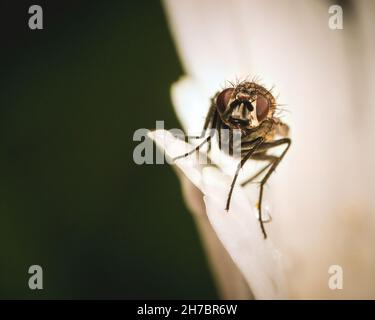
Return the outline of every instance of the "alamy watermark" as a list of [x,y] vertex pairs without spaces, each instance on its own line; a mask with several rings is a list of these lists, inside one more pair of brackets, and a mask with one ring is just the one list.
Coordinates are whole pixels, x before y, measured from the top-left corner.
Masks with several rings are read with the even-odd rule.
[[343,268],[339,265],[331,265],[328,270],[328,274],[330,275],[328,279],[328,287],[332,290],[342,290],[343,288]]
[[[240,157],[242,145],[241,138],[242,137],[241,130],[237,129],[220,129],[220,133],[217,129],[210,129],[206,131],[204,135],[199,134],[193,135],[187,135],[180,129],[171,129],[167,131],[177,139],[173,139],[173,141],[168,140],[169,149],[174,149],[170,145],[170,143],[175,144],[175,149],[180,152],[174,156],[184,155],[191,152],[191,156],[194,156],[193,152],[198,155],[198,160],[199,164],[209,164],[210,162],[206,152],[201,152],[208,149],[200,148],[200,152],[196,152],[192,151],[203,141],[209,137],[211,137],[213,141],[209,141],[213,144],[215,143],[214,137],[220,135],[221,145],[220,147],[221,151],[234,157]],[[152,140],[148,137],[149,129],[142,128],[135,131],[133,135],[133,141],[138,142],[133,151],[133,159],[135,163],[139,165],[148,164],[174,164],[173,159],[165,156],[165,153],[158,152],[154,153],[154,145]],[[164,130],[164,121],[156,121],[156,130]],[[165,134],[163,139],[167,139],[167,135]],[[164,140],[164,145],[166,145],[168,141]]]
[[343,28],[343,10],[341,6],[339,5],[331,5],[328,10],[329,15],[328,24],[329,28],[332,30],[342,30]]
[[31,275],[28,281],[28,285],[31,290],[34,290],[39,289],[39,290],[43,289],[43,271],[41,266],[39,265],[31,265],[28,270],[28,273],[31,274]]
[[28,13],[32,15],[30,16],[28,21],[28,25],[31,30],[39,30],[43,29],[43,11],[41,6],[37,5],[33,5],[29,7],[28,12]]

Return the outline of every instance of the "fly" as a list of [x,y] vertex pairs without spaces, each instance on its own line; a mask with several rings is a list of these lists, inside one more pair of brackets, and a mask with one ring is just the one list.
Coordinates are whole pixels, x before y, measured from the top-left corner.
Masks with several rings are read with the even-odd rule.
[[[256,178],[263,174],[260,184],[258,203],[258,208],[260,227],[265,239],[267,237],[262,216],[262,203],[264,186],[287,152],[291,144],[291,140],[288,136],[289,127],[278,118],[275,115],[277,105],[276,100],[269,90],[254,82],[245,81],[232,85],[217,93],[211,100],[211,104],[204,125],[202,134],[200,138],[205,138],[198,146],[189,152],[173,159],[174,161],[188,156],[198,151],[205,143],[209,143],[209,151],[212,139],[218,132],[218,138],[219,148],[222,149],[222,138],[220,133],[223,129],[228,131],[230,137],[233,137],[233,130],[241,130],[240,159],[228,195],[225,209],[228,211],[230,207],[232,193],[240,170],[249,159],[264,161],[268,163],[249,179],[242,183],[243,186],[251,182]],[[282,145],[286,147],[278,157],[268,153],[269,149]],[[229,141],[229,151],[233,153],[233,146]],[[205,135],[209,132],[208,136]]]

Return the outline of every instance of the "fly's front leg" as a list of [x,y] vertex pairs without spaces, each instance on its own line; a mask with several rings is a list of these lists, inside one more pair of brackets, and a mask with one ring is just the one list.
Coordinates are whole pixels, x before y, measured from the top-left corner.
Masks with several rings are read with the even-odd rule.
[[246,162],[253,154],[257,149],[263,142],[263,138],[260,137],[255,139],[252,142],[253,146],[244,157],[243,157],[238,165],[235,175],[232,181],[232,182],[228,196],[225,210],[229,210],[231,198],[234,186],[238,176],[240,170]]
[[265,239],[267,238],[267,235],[265,231],[263,219],[262,221],[262,204],[263,192],[264,186],[267,181],[276,168],[279,164],[287,152],[291,144],[291,140],[288,138],[284,138],[271,142],[263,143],[262,148],[267,149],[282,145],[286,145],[286,147],[279,157],[276,157],[276,160],[273,162],[268,171],[260,183],[260,187],[258,204],[259,220],[262,231]]
[[[212,136],[215,134],[211,132],[217,127],[217,126],[220,122],[216,113],[216,105],[213,100],[210,107],[206,117],[203,129],[201,135],[198,137],[190,137],[188,138],[199,139],[204,137],[207,131],[211,124],[211,129],[210,136]],[[207,154],[209,154],[211,147],[212,140],[211,138],[206,142],[208,143]],[[209,161],[210,163],[210,158]]]
[[[202,146],[206,143],[210,143],[211,140],[215,133],[215,130],[211,130],[216,127],[219,115],[218,114],[216,110],[214,110],[212,115],[212,107],[211,107],[206,118],[206,119],[202,135],[207,131],[209,125],[210,129],[209,136],[203,141],[195,148],[189,152],[186,153],[177,157],[173,158],[173,161],[186,157],[194,153],[199,151]],[[212,118],[213,116],[212,121],[211,120],[211,116]]]
[[216,107],[216,106],[213,101],[210,107],[206,116],[204,125],[200,136],[187,136],[188,139],[199,139],[204,138],[205,135],[209,127],[214,128],[216,127],[216,123],[214,126],[212,123],[215,117]]

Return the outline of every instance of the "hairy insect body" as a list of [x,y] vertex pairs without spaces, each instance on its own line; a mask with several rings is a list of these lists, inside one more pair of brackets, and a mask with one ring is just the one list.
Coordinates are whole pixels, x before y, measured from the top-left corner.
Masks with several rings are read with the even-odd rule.
[[[190,152],[175,158],[175,160],[189,155],[200,149],[204,143],[209,143],[209,151],[212,139],[216,134],[220,150],[228,153],[232,156],[241,158],[236,172],[231,185],[226,204],[226,210],[229,210],[232,193],[239,171],[249,159],[262,161],[266,161],[267,165],[243,184],[253,181],[257,176],[264,175],[260,183],[259,200],[258,210],[261,229],[265,238],[267,237],[263,223],[262,216],[262,207],[263,187],[286,153],[292,141],[287,138],[289,127],[274,115],[277,106],[276,101],[271,92],[266,89],[262,86],[254,82],[245,81],[227,88],[216,94],[211,102],[211,106],[207,115],[203,130],[203,137],[208,131],[209,134],[203,142]],[[286,146],[283,152],[278,156],[266,153],[270,149],[281,145]]]

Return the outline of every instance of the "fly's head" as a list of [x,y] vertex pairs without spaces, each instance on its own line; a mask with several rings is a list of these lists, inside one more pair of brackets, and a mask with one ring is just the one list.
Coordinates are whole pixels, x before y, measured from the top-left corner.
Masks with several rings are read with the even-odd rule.
[[250,130],[256,128],[265,120],[273,117],[276,105],[275,99],[269,91],[263,87],[253,82],[242,82],[236,86],[224,89],[216,96],[216,106],[221,119],[226,125],[233,129]]

